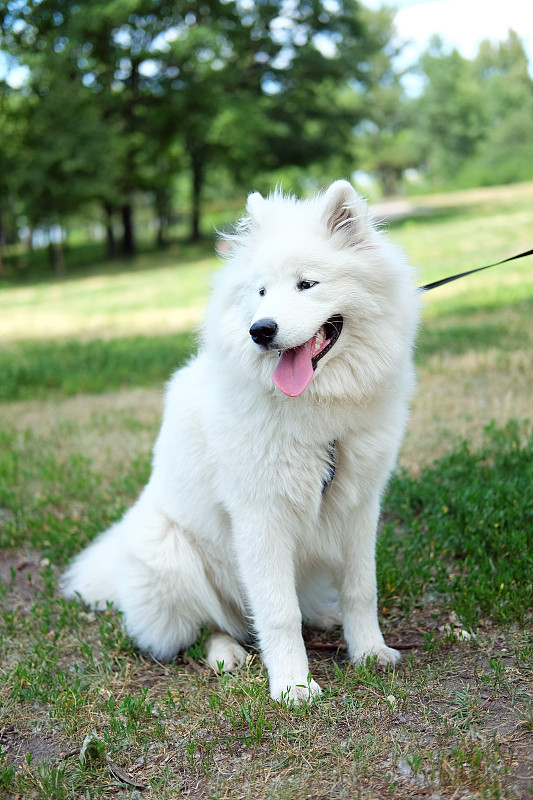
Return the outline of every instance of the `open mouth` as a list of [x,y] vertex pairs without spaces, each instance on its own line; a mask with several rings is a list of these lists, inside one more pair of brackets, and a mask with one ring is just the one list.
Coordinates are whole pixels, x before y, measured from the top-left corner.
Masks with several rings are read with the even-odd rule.
[[312,338],[298,347],[281,351],[279,360],[272,377],[276,386],[285,394],[292,397],[297,396],[303,392],[311,380],[318,362],[335,344],[341,332],[343,324],[343,319],[341,315],[335,315],[326,321]]
[[318,362],[335,344],[341,332],[343,324],[343,318],[339,315],[335,315],[328,320],[319,330],[312,339],[313,345],[313,354],[311,358],[313,370],[316,368]]

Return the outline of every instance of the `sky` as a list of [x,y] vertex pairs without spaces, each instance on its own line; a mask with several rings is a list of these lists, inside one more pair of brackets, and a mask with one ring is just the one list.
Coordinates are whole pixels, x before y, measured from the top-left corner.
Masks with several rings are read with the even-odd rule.
[[[432,35],[436,33],[440,34],[448,49],[457,48],[462,55],[468,58],[475,56],[480,42],[486,38],[496,41],[506,39],[509,28],[513,28],[521,38],[529,57],[531,74],[533,74],[533,0],[385,0],[385,4],[398,9],[395,20],[396,28],[400,39],[411,43],[405,48],[403,59],[406,65],[415,61],[417,57],[426,47]],[[8,81],[16,86],[24,73],[14,69]],[[384,4],[384,0],[362,0],[369,7],[378,7]],[[0,52],[0,78],[5,75],[6,68],[5,60]]]
[[[531,72],[533,73],[533,0],[389,0],[386,4],[397,9],[395,20],[396,29],[400,38],[412,44],[406,50],[404,58],[414,60],[424,50],[433,34],[438,33],[443,38],[448,50],[456,47],[463,57],[471,58],[475,56],[481,41],[488,38],[494,41],[506,39],[509,28],[513,28],[519,35],[528,54]],[[377,7],[383,5],[383,0],[362,0],[368,7]]]

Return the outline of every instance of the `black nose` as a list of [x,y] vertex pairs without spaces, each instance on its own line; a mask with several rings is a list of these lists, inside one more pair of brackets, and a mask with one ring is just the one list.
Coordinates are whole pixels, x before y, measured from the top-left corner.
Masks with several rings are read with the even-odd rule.
[[264,346],[268,346],[273,340],[278,330],[278,326],[273,319],[264,318],[255,322],[251,327],[249,331],[252,340],[257,344]]

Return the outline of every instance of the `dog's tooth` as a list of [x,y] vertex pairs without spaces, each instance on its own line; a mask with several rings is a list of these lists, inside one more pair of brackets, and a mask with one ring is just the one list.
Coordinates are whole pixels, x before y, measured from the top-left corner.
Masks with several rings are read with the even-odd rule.
[[318,354],[323,347],[327,340],[326,330],[325,326],[321,326],[321,327],[314,336],[312,345],[313,349],[312,355],[314,356]]

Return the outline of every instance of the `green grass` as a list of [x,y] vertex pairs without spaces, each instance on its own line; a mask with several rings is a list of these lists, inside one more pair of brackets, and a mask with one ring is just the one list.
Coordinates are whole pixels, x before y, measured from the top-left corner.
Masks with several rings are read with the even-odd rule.
[[18,342],[2,354],[2,373],[0,387],[0,401],[44,398],[51,395],[69,396],[80,393],[100,393],[124,387],[160,385],[189,358],[195,348],[195,338],[190,332],[164,336],[137,336],[106,341],[95,339],[84,343],[76,340],[69,340],[53,343],[40,341]]
[[[53,390],[55,396],[99,392],[131,385],[159,385],[189,354],[194,343],[182,333],[199,322],[209,289],[209,280],[218,263],[207,247],[185,249],[182,245],[164,253],[139,255],[134,261],[98,265],[67,281],[0,289],[0,334],[3,344],[0,354],[0,401],[41,397]],[[433,198],[418,198],[414,206],[426,204],[424,213],[390,225],[390,236],[403,246],[420,272],[420,283],[498,260],[531,247],[530,232],[533,228],[533,185],[527,183],[515,190],[488,190],[454,195],[454,203],[433,207]],[[446,352],[460,352],[492,346],[509,351],[530,335],[529,320],[533,311],[533,257],[520,262],[512,262],[428,293],[424,298],[424,323],[419,342],[419,357]]]
[[123,513],[127,503],[132,501],[149,475],[149,460],[133,461],[123,473],[107,481],[92,469],[90,460],[81,454],[63,454],[61,447],[61,436],[55,433],[49,438],[34,435],[30,430],[21,432],[0,428],[0,506],[2,514],[0,521],[0,548],[13,548],[29,546],[37,548],[56,563],[62,564],[112,521]]
[[[448,195],[411,198],[413,204],[421,213],[393,223],[389,226],[392,238],[404,247],[415,267],[420,270],[423,284],[452,274],[487,265],[532,248],[531,234],[533,219],[533,183],[512,187],[502,187],[496,190],[484,189],[453,193]],[[464,279],[450,287],[434,290],[439,297],[434,313],[439,314],[445,308],[448,312],[455,305],[459,308],[466,302],[475,305],[494,301],[501,302],[531,296],[532,258],[523,262],[512,262]]]
[[[525,434],[518,423],[511,423],[503,430],[488,428],[483,449],[473,453],[465,442],[456,451],[434,463],[415,478],[404,472],[396,474],[391,482],[385,505],[385,526],[379,541],[380,597],[384,608],[394,605],[402,615],[408,615],[413,603],[421,603],[428,592],[441,598],[446,612],[453,610],[468,629],[475,630],[486,617],[500,624],[524,624],[531,612],[533,592],[533,501],[530,490],[533,480],[533,434]],[[78,455],[62,457],[56,432],[52,438],[5,430],[0,433],[0,504],[5,518],[0,527],[0,546],[5,548],[32,545],[57,564],[63,564],[86,543],[121,514],[142,488],[149,474],[149,456],[132,462],[117,478],[108,481],[93,471],[89,458]]]
[[[529,737],[533,728],[533,586],[533,441],[530,422],[508,421],[530,415],[533,267],[528,261],[494,269],[425,296],[425,322],[418,346],[419,384],[407,442],[409,469],[399,470],[388,488],[378,549],[379,605],[386,640],[403,648],[404,660],[395,670],[347,663],[340,629],[327,634],[305,629],[312,673],[325,689],[319,702],[291,710],[270,701],[265,671],[256,652],[236,675],[215,675],[204,666],[202,642],[169,664],[159,664],[135,649],[112,608],[95,613],[59,596],[55,581],[69,559],[131,504],[150,475],[150,445],[157,431],[162,384],[195,346],[188,329],[197,322],[216,260],[203,252],[182,250],[173,254],[143,255],[129,271],[123,265],[104,275],[101,264],[65,281],[0,290],[0,681],[0,798],[31,800],[146,796],[159,800],[241,797],[296,800],[327,798],[526,798],[531,781]],[[531,246],[527,240],[533,227],[533,186],[416,200],[432,211],[391,226],[391,234],[423,269],[420,282],[495,260]]]
[[519,424],[511,423],[504,430],[488,429],[483,449],[472,453],[467,443],[426,469],[415,479],[404,473],[394,476],[386,502],[387,522],[379,543],[379,562],[382,576],[380,597],[383,604],[399,604],[402,613],[408,614],[411,603],[423,602],[427,592],[438,597],[446,609],[455,612],[467,629],[475,631],[486,617],[501,625],[524,624],[531,617],[533,592],[533,499],[531,492],[533,481],[533,435],[523,443]]

